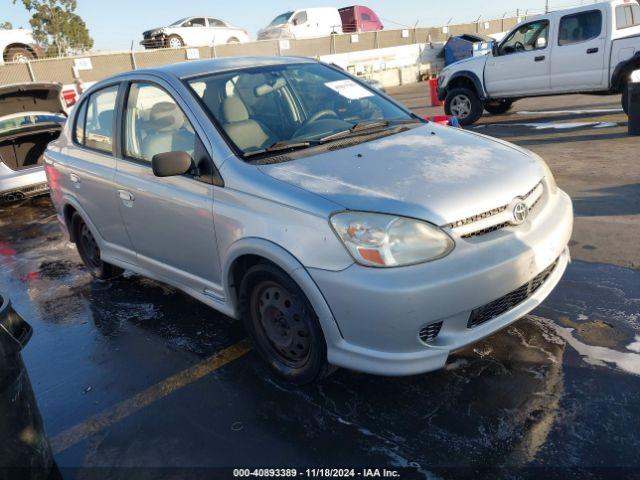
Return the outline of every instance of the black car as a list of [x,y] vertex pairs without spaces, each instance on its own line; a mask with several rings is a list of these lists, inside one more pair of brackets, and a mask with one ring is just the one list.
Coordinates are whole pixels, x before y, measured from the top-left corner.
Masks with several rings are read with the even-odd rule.
[[7,296],[0,292],[0,480],[45,479],[50,476],[53,466],[52,453],[44,431],[43,421],[39,412],[27,372],[20,353],[32,336],[32,328],[13,309]]

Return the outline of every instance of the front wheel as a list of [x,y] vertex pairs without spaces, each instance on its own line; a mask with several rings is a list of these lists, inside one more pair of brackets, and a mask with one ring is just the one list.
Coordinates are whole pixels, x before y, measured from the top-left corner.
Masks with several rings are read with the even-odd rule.
[[85,222],[79,214],[75,213],[71,220],[76,246],[79,254],[83,262],[93,277],[103,280],[111,279],[118,276],[124,271],[120,268],[103,261],[101,257],[100,249],[95,238]]
[[277,376],[286,381],[299,385],[309,384],[319,380],[331,372],[331,368],[327,362],[326,343],[316,315],[306,296],[288,275],[272,264],[261,263],[247,270],[240,284],[240,312],[243,323],[258,352]]
[[25,48],[20,47],[10,48],[6,55],[6,61],[16,63],[25,63],[35,58],[31,51]]
[[179,36],[175,35],[172,35],[168,37],[167,43],[169,48],[179,48],[183,47],[184,44],[182,40]]
[[628,115],[629,111],[629,85],[627,82],[623,88],[621,100],[622,107],[624,111],[624,113]]
[[467,126],[476,122],[482,115],[484,106],[474,91],[466,88],[455,88],[447,93],[444,106],[446,115],[453,115],[457,117],[461,125]]
[[484,108],[487,112],[493,115],[501,115],[506,113],[511,109],[513,105],[513,101],[509,100],[500,100],[496,101],[485,102]]

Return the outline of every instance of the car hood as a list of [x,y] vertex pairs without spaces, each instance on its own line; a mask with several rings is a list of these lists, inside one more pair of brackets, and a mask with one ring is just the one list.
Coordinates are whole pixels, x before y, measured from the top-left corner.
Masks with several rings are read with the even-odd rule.
[[445,225],[510,203],[515,198],[526,194],[544,177],[544,166],[537,156],[506,142],[448,127],[428,124],[411,130],[355,146],[327,152],[283,163],[261,166],[262,173],[321,196],[349,210],[374,211],[420,218],[438,225]]
[[47,112],[65,115],[61,95],[62,85],[57,83],[28,83],[26,84],[21,84],[0,86],[0,119],[17,114],[32,112]]

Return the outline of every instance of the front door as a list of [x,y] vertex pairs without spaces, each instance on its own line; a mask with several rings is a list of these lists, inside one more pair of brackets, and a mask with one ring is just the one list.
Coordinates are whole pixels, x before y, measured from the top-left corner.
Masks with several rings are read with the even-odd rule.
[[558,41],[554,49],[551,64],[551,86],[554,92],[565,92],[606,88],[608,79],[605,75],[605,54],[607,33],[604,24],[604,12],[599,9],[568,15],[560,19]]
[[550,24],[548,20],[542,19],[521,25],[509,35],[498,47],[497,55],[488,57],[485,69],[485,83],[487,91],[491,97],[495,98],[525,95],[548,92],[550,85],[550,47],[549,42]]
[[116,178],[121,215],[136,252],[138,265],[171,283],[180,283],[201,294],[222,295],[220,267],[213,222],[213,186],[190,174],[162,178],[154,176],[151,163],[153,155],[175,151],[186,152],[194,159],[194,164],[203,167],[202,163],[211,161],[189,119],[166,89],[151,83],[135,82],[130,85],[127,104],[123,110],[123,130],[122,151],[118,160]]
[[194,17],[183,23],[182,27],[180,31],[185,46],[202,46],[211,44],[209,37],[210,33],[207,27],[205,18],[201,17]]

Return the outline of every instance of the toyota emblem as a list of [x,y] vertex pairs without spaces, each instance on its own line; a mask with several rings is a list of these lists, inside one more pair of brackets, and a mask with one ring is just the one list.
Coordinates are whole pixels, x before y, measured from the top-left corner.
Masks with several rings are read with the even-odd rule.
[[527,218],[529,213],[529,209],[524,202],[519,202],[514,206],[513,213],[514,223],[517,225],[522,224]]

